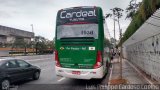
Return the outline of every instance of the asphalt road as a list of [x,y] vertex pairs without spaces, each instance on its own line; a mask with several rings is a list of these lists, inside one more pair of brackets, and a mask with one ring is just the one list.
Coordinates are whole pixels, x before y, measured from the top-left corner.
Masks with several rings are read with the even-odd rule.
[[107,85],[108,83],[110,73],[107,74],[103,79],[97,80],[98,79],[87,80],[73,79],[57,76],[56,76],[55,72],[55,68],[54,55],[39,55],[35,56],[18,56],[13,58],[19,58],[29,62],[34,65],[36,65],[40,67],[42,71],[40,77],[40,79],[38,80],[32,81],[34,80],[27,80],[16,83],[12,89],[13,90],[17,90],[18,87],[18,90],[57,90],[55,89],[61,90],[63,89],[68,90],[66,89],[72,90],[79,89],[77,90],[91,89],[89,90],[100,88],[100,85]]

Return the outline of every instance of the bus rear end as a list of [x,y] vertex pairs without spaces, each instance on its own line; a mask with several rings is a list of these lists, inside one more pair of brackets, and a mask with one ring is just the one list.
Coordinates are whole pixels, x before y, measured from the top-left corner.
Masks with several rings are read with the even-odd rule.
[[99,49],[100,45],[99,31],[98,16],[98,8],[94,7],[75,7],[73,8],[63,9],[58,12],[57,17],[56,37],[56,42],[55,40],[56,46],[55,56],[56,66],[56,74],[62,76],[71,78],[82,79],[101,78],[103,77],[103,73],[104,71],[102,65],[102,51]]

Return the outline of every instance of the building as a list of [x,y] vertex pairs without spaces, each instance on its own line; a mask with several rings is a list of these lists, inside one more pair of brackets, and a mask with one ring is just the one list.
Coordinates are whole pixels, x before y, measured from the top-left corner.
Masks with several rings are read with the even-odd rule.
[[13,28],[0,25],[0,43],[12,43],[17,39],[22,38],[20,39],[24,39],[25,42],[29,43],[34,36],[34,33],[32,32],[30,32],[18,29]]

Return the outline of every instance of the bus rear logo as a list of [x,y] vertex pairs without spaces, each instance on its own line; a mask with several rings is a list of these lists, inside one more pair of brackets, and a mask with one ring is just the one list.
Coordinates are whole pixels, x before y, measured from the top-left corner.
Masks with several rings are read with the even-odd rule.
[[64,47],[60,47],[60,50],[64,50]]
[[95,50],[95,47],[89,47],[89,50]]

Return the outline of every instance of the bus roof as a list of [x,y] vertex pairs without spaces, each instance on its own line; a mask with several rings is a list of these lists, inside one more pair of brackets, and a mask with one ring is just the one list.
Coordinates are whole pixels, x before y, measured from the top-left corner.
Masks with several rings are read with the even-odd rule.
[[78,8],[100,8],[96,6],[78,6],[76,7],[72,7],[61,9],[62,10],[66,10]]

